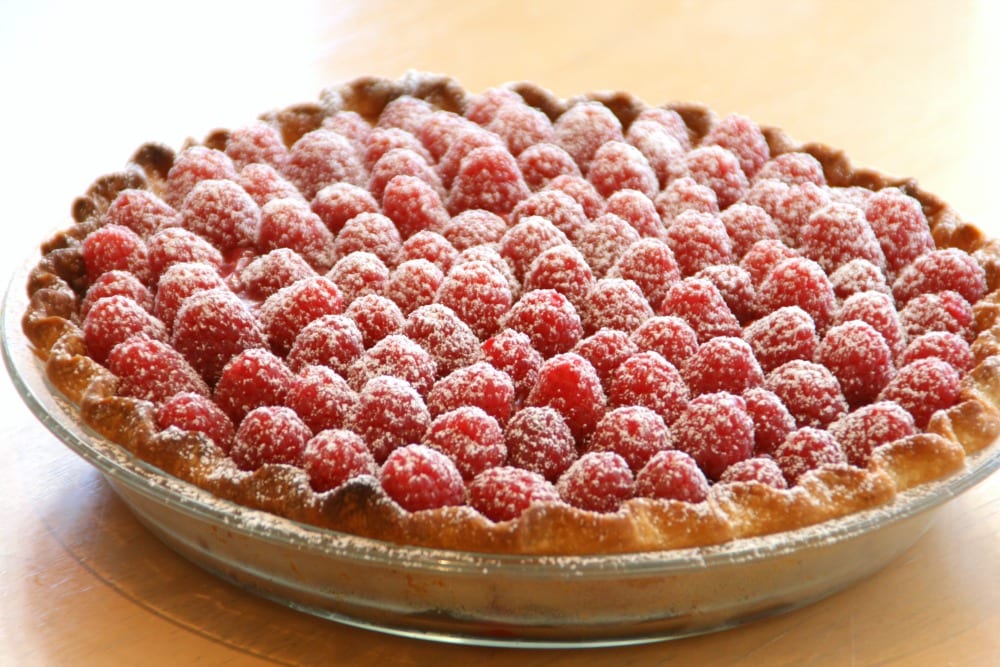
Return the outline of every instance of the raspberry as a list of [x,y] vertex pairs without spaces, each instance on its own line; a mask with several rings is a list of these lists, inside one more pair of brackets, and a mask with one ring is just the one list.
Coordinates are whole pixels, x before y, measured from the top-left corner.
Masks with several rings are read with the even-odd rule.
[[552,483],[536,473],[511,466],[502,466],[485,470],[474,478],[468,485],[469,504],[491,521],[500,522],[517,519],[531,504],[540,503],[550,504],[560,501],[559,495]]
[[405,319],[401,310],[393,301],[386,297],[374,294],[367,294],[353,300],[344,313],[354,321],[362,335],[365,348],[369,348],[388,335],[399,332],[403,327]]
[[666,230],[666,241],[673,252],[678,266],[683,276],[690,276],[711,265],[730,263],[732,259],[732,246],[724,225],[716,214],[685,211],[675,217],[673,222]]
[[390,376],[377,376],[368,381],[359,393],[355,408],[349,422],[353,430],[362,436],[378,462],[384,462],[392,451],[407,444],[420,442],[431,421],[427,408],[417,391],[405,380]]
[[422,443],[445,454],[454,461],[463,478],[468,481],[490,468],[494,468],[505,464],[507,455],[503,432],[496,420],[481,409],[473,406],[463,406],[440,414],[434,418],[424,436]]
[[800,246],[804,255],[816,261],[828,274],[833,272],[851,260],[860,259],[866,260],[877,266],[884,265],[884,256],[876,238],[862,211],[854,206],[834,203],[815,211],[800,230]]
[[558,479],[556,486],[560,496],[567,503],[580,509],[604,513],[617,511],[623,503],[634,496],[634,477],[626,461],[619,455],[613,452],[588,452],[575,461]]
[[564,174],[551,179],[543,190],[557,190],[569,195],[582,207],[588,218],[592,220],[598,217],[604,211],[604,200],[591,183],[581,176],[569,174]]
[[843,301],[856,294],[869,291],[882,292],[888,294],[889,290],[884,273],[881,268],[864,259],[853,259],[842,265],[828,276],[838,299]]
[[717,145],[730,151],[737,157],[742,170],[748,178],[752,178],[770,158],[770,151],[766,140],[759,126],[748,117],[737,114],[732,114],[723,118],[714,124],[703,139],[703,144],[710,145]]
[[679,143],[684,150],[691,149],[691,134],[681,115],[675,110],[664,107],[653,107],[644,109],[639,113],[634,122],[643,122],[648,121],[657,124]]
[[525,274],[523,287],[525,291],[548,289],[560,292],[578,309],[582,307],[588,294],[595,283],[593,273],[585,258],[573,245],[561,244],[549,248],[536,257]]
[[150,312],[154,312],[154,297],[148,288],[140,282],[133,273],[119,270],[112,270],[102,274],[89,286],[80,306],[80,316],[85,317],[92,305],[102,298],[118,295],[126,297],[134,301],[145,310]]
[[653,311],[638,285],[631,281],[618,278],[604,278],[597,281],[587,297],[582,319],[585,334],[591,335],[604,328],[621,330],[627,333],[632,331],[654,315]]
[[787,435],[796,428],[795,420],[777,395],[762,387],[754,387],[743,393],[743,398],[746,404],[747,411],[754,423],[754,452],[758,455],[773,455],[777,448],[784,440]]
[[509,153],[503,141],[496,134],[475,128],[463,132],[454,138],[447,150],[437,162],[437,171],[443,186],[447,189],[451,189],[465,159],[474,151],[480,148],[490,148]]
[[971,339],[974,314],[971,306],[959,293],[952,291],[922,294],[908,301],[905,307],[900,311],[899,316],[902,327],[911,339],[932,331],[944,331],[957,334],[967,339]]
[[197,183],[204,180],[236,180],[237,170],[231,159],[225,153],[202,146],[192,146],[178,153],[167,175],[167,180],[163,197],[166,203],[175,209],[179,207]]
[[812,361],[815,357],[819,342],[814,323],[808,313],[796,306],[786,306],[760,318],[746,327],[743,332],[743,337],[749,344],[764,372],[769,372],[791,360],[801,360]]
[[871,402],[894,375],[893,354],[883,338],[874,328],[862,321],[853,320],[830,328],[824,337],[816,353],[816,359],[830,370],[837,378],[848,404],[854,407]]
[[508,422],[504,431],[504,438],[510,464],[540,475],[546,480],[555,481],[577,458],[577,451],[573,435],[560,413],[553,408],[528,406],[515,413]]
[[777,223],[776,217],[781,214],[781,204],[791,188],[787,183],[773,178],[767,178],[761,179],[758,175],[744,198],[743,203],[761,208]]
[[774,269],[785,260],[800,256],[797,252],[778,239],[764,239],[753,244],[739,262],[739,266],[749,273],[753,284],[759,289],[761,285]]
[[739,202],[720,212],[719,217],[723,224],[731,241],[733,259],[741,259],[755,243],[767,239],[774,240],[780,238],[778,228],[771,216],[763,209],[757,206],[743,202]]
[[125,189],[118,193],[104,214],[103,222],[104,226],[111,225],[126,227],[143,239],[147,238],[160,229],[175,224],[177,220],[177,211],[152,192],[141,189]]
[[402,240],[392,220],[380,213],[361,213],[346,222],[336,238],[334,244],[335,255],[338,259],[357,251],[365,251],[377,255],[389,268],[394,266],[402,244]]
[[[368,183],[368,189],[377,200],[383,202],[384,210],[384,197],[388,184],[397,177],[402,176],[408,177],[407,182],[418,181],[428,186],[427,192],[433,195],[438,195],[437,203],[440,208],[440,194],[443,190],[440,180],[436,173],[422,156],[412,150],[397,148],[389,151],[380,158],[372,168]],[[395,210],[404,210],[404,206],[397,206]],[[425,196],[421,192],[418,201]],[[434,202],[432,197],[429,201]]]
[[791,433],[775,453],[775,459],[789,486],[796,484],[801,476],[808,471],[817,469],[823,466],[842,466],[847,464],[847,457],[834,435],[830,432],[811,427],[803,427]]
[[725,392],[700,395],[691,399],[671,426],[675,447],[691,456],[709,479],[716,480],[731,465],[752,456],[754,443],[754,423],[747,411],[745,402],[741,397]]
[[583,174],[587,174],[592,160],[600,147],[610,141],[621,141],[623,137],[621,122],[608,108],[598,102],[579,102],[568,109],[554,122],[555,143],[563,148],[571,155]]
[[272,166],[280,166],[287,157],[287,149],[282,140],[279,130],[273,126],[261,121],[233,129],[229,134],[224,151],[233,161],[237,168],[241,169],[245,166],[252,163],[266,163]]
[[192,262],[207,264],[217,268],[223,264],[223,258],[220,251],[203,239],[191,232],[180,227],[173,227],[163,229],[150,237],[147,244],[148,250],[148,259],[153,281],[157,281],[164,271],[175,263]]
[[661,306],[671,286],[680,279],[680,273],[671,249],[664,241],[654,238],[644,238],[630,244],[619,256],[607,274],[608,278],[620,278],[632,281],[640,288],[652,308],[657,311]]
[[594,154],[587,172],[587,177],[599,194],[606,198],[621,190],[628,189],[636,190],[650,197],[654,197],[660,188],[657,176],[643,154],[635,147],[623,141],[609,141],[600,146]]
[[938,358],[948,363],[960,372],[971,370],[974,364],[974,358],[969,343],[959,335],[948,332],[939,331],[926,333],[911,340],[896,362],[901,367],[923,358]]
[[431,105],[427,101],[408,95],[402,95],[388,102],[381,112],[377,123],[377,127],[395,127],[411,132],[415,131],[429,115],[433,113]]
[[100,364],[105,364],[112,349],[134,335],[142,334],[159,341],[167,340],[167,332],[163,323],[130,298],[119,295],[113,295],[95,301],[82,322],[82,327],[88,355]]
[[444,376],[459,368],[470,365],[478,354],[479,340],[470,328],[449,308],[441,304],[430,304],[416,309],[406,318],[401,329],[401,333],[423,347],[435,361],[439,376]]
[[643,406],[622,406],[608,411],[597,424],[588,442],[588,451],[610,451],[618,454],[625,459],[632,471],[637,474],[654,455],[661,451],[672,448],[671,432],[659,414]]
[[321,124],[322,129],[331,130],[348,138],[354,146],[360,149],[365,145],[372,128],[366,120],[358,112],[340,110],[324,118]]
[[351,363],[345,375],[350,385],[358,392],[371,380],[379,376],[390,376],[402,379],[422,396],[426,396],[435,382],[437,375],[436,365],[432,357],[415,342],[402,335],[394,334],[385,337]]
[[804,360],[792,360],[769,372],[765,379],[765,388],[775,393],[785,405],[799,427],[810,427],[823,428],[847,412],[848,406],[837,379],[829,369],[819,364]]
[[259,310],[259,320],[273,351],[282,356],[287,355],[300,331],[311,322],[325,315],[342,313],[344,306],[343,299],[337,286],[330,279],[320,276],[305,278],[279,290],[265,300]]
[[255,348],[243,351],[232,358],[225,366],[215,387],[213,398],[234,423],[240,423],[244,416],[253,409],[261,406],[282,405],[293,376],[291,371],[283,361],[265,349]]
[[312,209],[323,221],[333,234],[338,234],[347,222],[353,218],[363,213],[379,213],[378,203],[369,191],[355,184],[344,182],[337,182],[322,188],[312,200],[310,205]]
[[660,187],[665,187],[673,180],[683,175],[685,167],[684,162],[684,149],[680,141],[660,124],[653,120],[646,119],[642,120],[637,119],[629,127],[626,137],[627,142],[636,147],[645,157],[656,176]]
[[480,357],[495,368],[506,373],[511,379],[514,385],[516,402],[523,401],[536,382],[539,370],[544,360],[541,354],[532,346],[530,338],[526,334],[510,329],[505,329],[494,336],[482,342],[480,349]]
[[503,321],[503,326],[525,334],[530,338],[533,347],[547,358],[570,350],[583,337],[583,326],[580,318],[572,304],[563,294],[549,289],[526,291],[511,308]]
[[462,250],[456,257],[452,265],[452,269],[468,262],[479,262],[487,264],[497,271],[506,281],[514,301],[521,293],[520,283],[514,274],[510,265],[493,246],[481,245]]
[[698,503],[707,499],[709,491],[709,482],[695,460],[689,455],[682,451],[671,449],[657,452],[637,474],[635,482],[635,496]]
[[650,238],[659,239],[664,237],[665,230],[651,197],[635,189],[621,189],[608,196],[605,208],[606,213],[615,215],[627,221],[639,234],[641,238]]
[[466,491],[461,475],[453,462],[445,455],[427,446],[416,444],[411,444],[399,448],[389,454],[381,470],[381,484],[386,493],[404,509],[411,512],[464,504]]
[[628,222],[614,214],[604,213],[581,229],[576,240],[577,245],[596,277],[603,278],[627,249],[631,245],[640,240],[639,234]]
[[260,208],[273,199],[288,198],[304,200],[301,194],[295,186],[281,175],[275,168],[267,164],[251,163],[242,168],[236,181]]
[[383,290],[384,295],[392,300],[401,310],[405,315],[418,308],[431,304],[435,299],[445,279],[443,273],[436,265],[425,259],[406,260],[398,265],[392,272]]
[[238,428],[229,454],[239,468],[248,471],[255,470],[268,463],[279,464],[300,465],[303,451],[312,434],[310,430],[291,409],[281,406],[262,406],[254,409],[245,417]]
[[245,350],[255,348],[267,348],[267,339],[257,320],[243,301],[226,289],[219,288],[197,292],[185,299],[175,317],[170,344],[182,354],[210,385],[214,385],[226,363],[233,357]]
[[978,302],[987,291],[986,279],[984,270],[967,252],[954,248],[946,248],[931,251],[917,258],[902,270],[892,286],[893,295],[899,305],[904,305],[910,300],[922,294],[949,291],[957,292],[971,304]]
[[357,394],[337,372],[327,366],[305,366],[291,380],[284,396],[284,404],[295,411],[315,434],[327,429],[345,428],[358,400]]
[[544,113],[539,110],[521,103],[503,105],[486,127],[500,136],[505,142],[508,149],[512,155],[517,156],[527,148],[540,142],[549,142],[555,137],[551,121]]
[[708,280],[701,278],[686,278],[672,285],[660,308],[660,314],[681,317],[697,333],[699,341],[704,341],[717,336],[738,336],[741,330],[739,322],[728,307],[717,287]]
[[639,351],[626,332],[616,329],[603,328],[578,342],[571,351],[585,358],[596,370],[603,386],[606,387],[615,369],[628,358]]
[[797,257],[784,260],[764,279],[758,290],[758,300],[763,312],[773,311],[786,306],[799,306],[812,317],[818,331],[822,332],[832,323],[836,302],[832,286],[827,276],[816,262],[805,258]]
[[502,215],[508,214],[519,202],[530,194],[515,160],[506,148],[494,147],[483,147],[472,151],[462,161],[451,188],[447,203],[448,212],[454,215],[466,209],[483,209]]
[[333,235],[318,216],[309,207],[302,199],[273,199],[260,209],[260,224],[257,239],[257,249],[262,254],[278,248],[288,248],[299,254],[312,267],[321,273],[331,269],[334,260]]
[[362,160],[365,168],[371,171],[383,156],[394,150],[406,150],[420,158],[425,164],[430,164],[432,159],[430,154],[419,139],[412,132],[396,127],[374,127],[365,139]]
[[206,396],[210,393],[207,385],[181,354],[162,341],[138,333],[111,348],[107,358],[107,367],[118,379],[118,392],[123,395],[159,403],[180,392],[188,392]]
[[866,467],[873,451],[881,445],[915,434],[916,430],[913,418],[906,410],[896,403],[885,401],[881,401],[864,406],[843,416],[829,426],[829,431],[841,445],[845,452],[849,463],[859,467]]
[[240,290],[253,299],[262,301],[282,288],[290,285],[299,280],[317,276],[316,271],[296,252],[289,248],[277,248],[254,259],[240,269],[236,278]]
[[524,100],[516,91],[505,87],[494,87],[473,95],[467,101],[464,112],[466,118],[480,125],[485,126],[491,123],[499,111],[509,105],[523,104]]
[[768,179],[775,179],[791,185],[810,183],[821,186],[827,184],[822,166],[817,159],[810,154],[802,152],[790,152],[775,156],[763,165],[755,177],[757,181]]
[[194,392],[179,392],[168,398],[157,408],[155,415],[157,427],[163,430],[172,427],[205,435],[227,455],[230,451],[236,428],[222,410],[206,395]]
[[507,280],[498,269],[484,261],[469,261],[454,266],[443,281],[436,297],[437,302],[449,307],[481,338],[485,338],[495,333],[499,329],[501,321],[511,308],[513,297]]
[[323,187],[336,182],[345,182],[360,186],[365,185],[365,172],[364,167],[349,139],[333,131],[326,129],[318,129],[306,133],[293,144],[289,151],[288,158],[283,168],[283,173],[291,182],[295,184],[307,200],[312,200]]
[[919,202],[896,188],[890,187],[878,191],[869,198],[865,214],[880,243],[885,256],[888,273],[894,275],[919,256],[926,252],[933,251],[935,246],[926,217]]
[[507,222],[497,214],[479,209],[471,209],[459,213],[443,225],[441,233],[452,245],[459,252],[481,245],[498,243],[508,229]]
[[[777,196],[777,202],[769,212],[779,231],[779,236],[782,241],[793,247],[799,247],[802,242],[803,230],[807,227],[812,216],[832,203],[827,189],[811,183],[805,183],[790,186]],[[851,241],[838,238],[827,244],[831,249],[831,255],[836,257],[840,244],[849,245]],[[819,239],[813,242],[823,248],[824,241],[821,223],[820,228],[811,234]],[[866,247],[866,252],[871,255],[881,257],[880,253],[866,241],[860,245]],[[837,204],[850,210],[857,208],[849,205]],[[841,222],[834,227],[845,227]]]
[[692,396],[723,391],[738,394],[763,383],[764,376],[760,366],[749,344],[740,338],[719,336],[702,343],[695,354],[689,359],[683,368],[683,374]]
[[863,210],[867,209],[870,199],[874,192],[862,186],[849,186],[845,187],[832,187],[828,191],[832,201],[849,204],[857,207]]
[[682,368],[698,349],[698,337],[696,333],[685,320],[674,316],[657,316],[647,320],[630,334],[629,338],[638,351],[650,351],[658,353],[667,361],[677,368]]
[[517,163],[529,188],[534,191],[539,191],[555,178],[564,175],[580,177],[581,173],[573,158],[562,148],[552,143],[538,143],[524,149],[517,155]]
[[177,313],[184,301],[194,293],[219,288],[225,288],[225,283],[212,266],[198,263],[177,263],[169,267],[160,277],[154,300],[153,313],[171,329]]
[[509,262],[518,281],[523,281],[526,273],[534,259],[546,250],[556,246],[568,244],[569,240],[551,221],[539,216],[530,216],[521,219],[503,235],[499,242],[498,251],[501,256]]
[[624,361],[612,372],[608,389],[608,406],[612,408],[631,405],[647,407],[660,415],[668,425],[672,425],[688,403],[689,391],[677,369],[656,352],[641,352],[633,355]]
[[425,229],[408,237],[401,247],[398,263],[414,259],[425,259],[435,264],[445,275],[448,271],[459,253],[446,238],[439,233]]
[[734,264],[719,264],[706,267],[697,273],[694,277],[707,279],[715,285],[729,308],[741,324],[748,323],[757,316],[756,297],[756,291],[749,273],[743,268]]
[[737,158],[733,153],[718,145],[704,145],[688,152],[685,157],[688,176],[698,183],[711,189],[715,192],[719,208],[724,209],[742,198],[749,189],[749,184]]
[[754,457],[737,462],[728,467],[719,478],[719,483],[758,483],[779,489],[787,489],[787,483],[781,469],[773,459],[768,457]]
[[673,180],[653,199],[657,211],[668,230],[672,222],[685,211],[692,210],[699,213],[718,214],[720,209],[715,192],[709,187],[698,183],[687,175]]
[[596,370],[582,357],[573,353],[562,353],[547,359],[540,368],[537,382],[526,399],[527,406],[550,407],[558,411],[563,417],[577,441],[581,443],[593,429],[605,410],[606,399]]
[[88,284],[92,284],[103,274],[110,271],[123,271],[134,274],[138,280],[146,285],[151,278],[148,266],[148,248],[140,236],[127,227],[112,224],[103,226],[88,234],[82,242],[81,253],[85,265]]
[[361,437],[351,431],[338,429],[319,432],[307,442],[301,456],[301,465],[309,476],[311,487],[319,493],[337,488],[349,480],[362,475],[377,475],[379,470],[374,458]]
[[297,372],[308,365],[325,365],[343,375],[351,364],[365,351],[362,335],[354,321],[345,315],[335,314],[328,314],[319,317],[303,327],[294,340],[287,357],[290,368]]
[[260,209],[250,196],[238,184],[228,180],[204,180],[194,186],[179,208],[181,222],[184,228],[204,238],[224,252],[237,247],[253,246],[260,224]]
[[548,221],[560,231],[569,239],[575,240],[589,220],[581,204],[568,194],[560,190],[553,189],[536,192],[519,202],[510,215],[512,221],[519,222],[527,217],[538,216]]
[[382,260],[375,254],[364,251],[354,251],[340,258],[325,276],[334,282],[340,291],[345,303],[350,304],[360,297],[371,294],[378,294],[384,291],[390,280],[390,272]]
[[835,320],[836,324],[842,324],[851,320],[860,320],[865,322],[881,334],[889,347],[894,357],[899,356],[906,344],[906,334],[891,296],[884,292],[872,291],[855,293],[844,300]]
[[474,124],[463,117],[451,112],[440,110],[436,110],[424,117],[420,125],[413,133],[427,150],[435,162],[440,160],[456,137],[473,128]]
[[501,424],[505,423],[512,413],[515,393],[513,381],[507,374],[485,362],[476,362],[471,365],[455,370],[435,383],[427,396],[427,405],[432,417],[466,406],[474,406],[481,409]]
[[900,368],[896,375],[885,387],[878,396],[878,400],[895,402],[912,415],[917,429],[924,429],[932,416],[937,410],[949,408],[959,401],[960,376],[957,370],[946,362],[934,357],[917,360]]

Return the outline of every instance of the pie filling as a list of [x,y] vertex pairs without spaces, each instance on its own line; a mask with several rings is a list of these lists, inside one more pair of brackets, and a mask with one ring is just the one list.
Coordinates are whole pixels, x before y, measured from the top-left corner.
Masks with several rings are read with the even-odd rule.
[[526,553],[611,553],[707,545],[806,526],[889,502],[898,492],[963,469],[966,455],[991,445],[998,434],[999,247],[913,182],[853,168],[843,154],[820,144],[800,144],[739,114],[721,117],[696,105],[649,106],[623,92],[562,100],[533,84],[515,84],[470,95],[449,78],[412,73],[398,82],[368,77],[324,91],[319,102],[282,109],[175,150],[152,143],[139,148],[123,171],[100,178],[73,205],[74,224],[47,241],[27,287],[32,300],[22,322],[55,387],[79,406],[82,421],[144,460],[225,499],[313,525],[401,543],[478,551]]

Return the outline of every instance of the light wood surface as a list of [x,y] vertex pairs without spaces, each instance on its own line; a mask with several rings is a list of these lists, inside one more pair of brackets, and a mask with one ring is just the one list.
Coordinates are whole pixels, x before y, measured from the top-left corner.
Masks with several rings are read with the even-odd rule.
[[[841,146],[859,163],[918,179],[992,234],[1000,234],[995,185],[1000,163],[997,109],[1000,102],[1000,4],[989,2],[569,2],[469,2],[354,0],[336,2],[218,3],[180,1],[149,7],[123,2],[0,3],[0,193],[3,203],[3,267],[19,265],[47,232],[68,222],[69,203],[97,175],[119,168],[139,143],[153,139],[172,144],[244,121],[271,107],[314,99],[321,86],[365,74],[399,76],[409,68],[449,73],[473,91],[517,79],[532,79],[565,96],[597,89],[628,89],[648,101],[700,100],[722,113],[740,111],[801,138]],[[715,635],[640,647],[583,651],[504,651],[440,645],[385,636],[308,617],[225,585],[176,556],[141,527],[95,471],[60,444],[27,412],[10,383],[2,381],[0,431],[0,665],[257,665],[368,664],[591,665],[990,665],[1000,659],[1000,480],[998,475],[949,503],[917,545],[871,579],[800,611]]]

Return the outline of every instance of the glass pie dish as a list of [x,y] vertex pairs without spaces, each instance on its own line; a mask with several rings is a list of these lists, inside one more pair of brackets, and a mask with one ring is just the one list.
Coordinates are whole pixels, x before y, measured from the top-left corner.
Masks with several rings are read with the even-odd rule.
[[98,470],[144,526],[177,553],[218,576],[252,592],[305,612],[351,625],[409,637],[470,644],[538,647],[601,646],[647,642],[716,631],[805,606],[877,572],[917,541],[931,523],[936,509],[1000,468],[1000,449],[995,445],[968,457],[966,469],[945,479],[902,492],[889,504],[802,529],[707,547],[618,555],[582,556],[537,556],[493,555],[397,545],[308,526],[222,500],[193,485],[163,473],[82,425],[74,407],[52,389],[19,324],[28,301],[23,288],[32,261],[16,271],[4,300],[2,318],[3,357],[15,387],[32,412],[62,442]]

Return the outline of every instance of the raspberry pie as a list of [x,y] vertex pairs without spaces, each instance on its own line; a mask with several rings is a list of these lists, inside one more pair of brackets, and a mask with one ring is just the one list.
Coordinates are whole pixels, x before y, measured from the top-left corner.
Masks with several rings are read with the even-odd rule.
[[22,323],[54,386],[78,407],[84,423],[146,461],[221,498],[312,525],[403,544],[494,553],[573,554],[649,551],[708,545],[799,528],[888,503],[900,492],[954,474],[1000,434],[1000,247],[915,184],[852,167],[843,154],[820,144],[796,144],[780,131],[693,105],[648,106],[625,92],[560,99],[530,83],[469,94],[448,78],[414,73],[398,81],[366,78],[324,91],[319,102],[285,108],[175,150],[153,143],[140,147],[123,171],[100,178],[72,205],[75,224],[46,241],[27,286],[31,301]]

